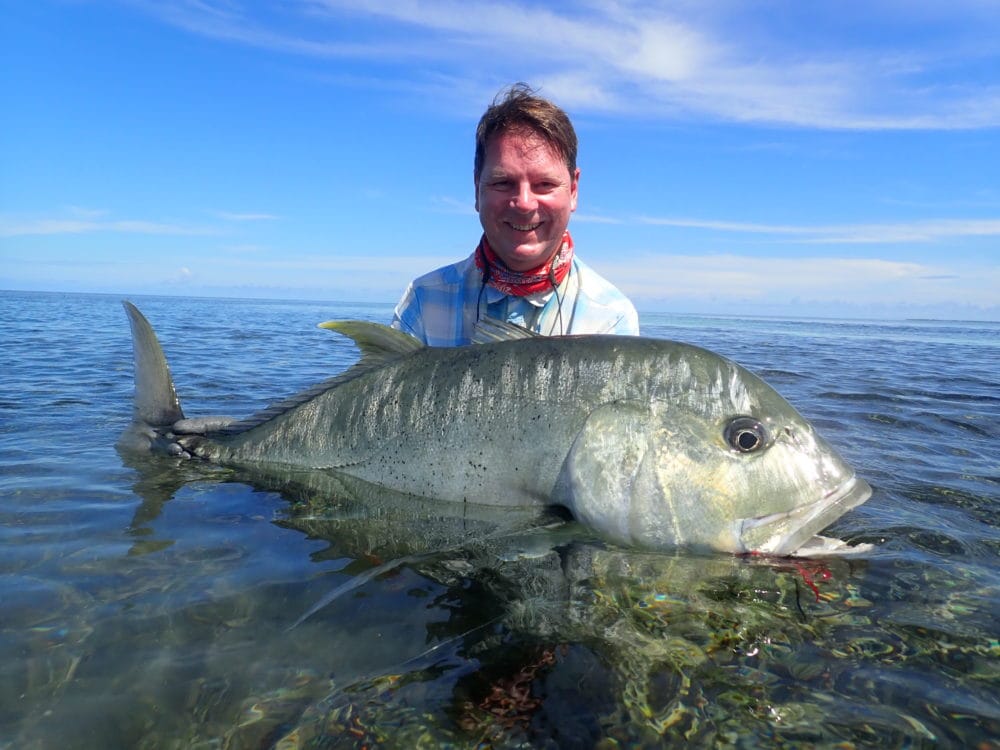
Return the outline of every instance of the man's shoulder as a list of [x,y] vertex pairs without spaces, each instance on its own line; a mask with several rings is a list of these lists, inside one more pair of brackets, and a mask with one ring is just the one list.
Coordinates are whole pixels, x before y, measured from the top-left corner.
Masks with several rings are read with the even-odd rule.
[[578,268],[580,284],[580,293],[596,304],[607,306],[625,306],[631,308],[632,304],[626,295],[614,285],[577,256],[574,260]]
[[481,282],[472,257],[441,267],[415,278],[410,284],[396,308],[394,315],[394,326],[409,333],[430,346],[452,346],[468,343],[463,330],[464,321],[467,316],[464,311],[467,304],[475,301],[476,290]]
[[466,282],[470,265],[473,261],[472,256],[454,263],[439,267],[414,279],[411,285],[416,290],[452,289],[463,286]]

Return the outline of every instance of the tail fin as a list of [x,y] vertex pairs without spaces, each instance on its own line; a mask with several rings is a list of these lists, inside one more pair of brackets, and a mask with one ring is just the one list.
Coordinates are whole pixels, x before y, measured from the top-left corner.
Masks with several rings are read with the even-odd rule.
[[184,417],[163,351],[154,331],[142,313],[130,301],[122,301],[130,323],[133,341],[135,393],[134,400],[134,422],[137,426],[158,427],[172,425]]

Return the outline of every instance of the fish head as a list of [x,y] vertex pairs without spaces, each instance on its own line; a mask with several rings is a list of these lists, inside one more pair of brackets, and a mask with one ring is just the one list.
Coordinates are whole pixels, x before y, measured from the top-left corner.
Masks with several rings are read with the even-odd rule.
[[762,380],[736,364],[703,350],[688,352],[687,374],[678,374],[665,396],[645,402],[606,403],[589,415],[562,468],[556,489],[576,518],[615,543],[657,549],[690,548],[738,553],[791,554],[842,514],[868,499],[872,489],[788,402]]

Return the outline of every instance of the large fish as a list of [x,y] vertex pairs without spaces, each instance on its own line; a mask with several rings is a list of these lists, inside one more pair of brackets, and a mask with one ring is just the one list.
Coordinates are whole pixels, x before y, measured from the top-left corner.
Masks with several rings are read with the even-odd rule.
[[374,323],[347,321],[320,324],[354,339],[362,359],[346,372],[240,423],[184,419],[162,350],[149,323],[133,304],[124,302],[133,334],[136,388],[134,422],[119,445],[140,450],[160,448],[258,472],[310,469],[345,475],[399,493],[453,503],[529,506],[562,505],[579,521],[613,543],[656,549],[685,548],[780,555],[839,545],[814,536],[842,514],[867,500],[872,490],[779,394],[748,370],[710,351],[686,344],[648,338],[596,335],[542,338],[505,324],[483,325],[480,344],[455,348],[428,348],[404,333]]

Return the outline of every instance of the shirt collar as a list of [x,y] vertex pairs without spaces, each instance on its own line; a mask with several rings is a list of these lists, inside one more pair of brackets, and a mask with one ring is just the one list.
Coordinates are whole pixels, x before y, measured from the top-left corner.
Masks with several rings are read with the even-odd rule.
[[[524,296],[519,298],[527,301],[536,307],[543,308],[555,293],[551,288],[547,291]],[[492,305],[507,296],[502,292],[494,287],[487,285],[485,289],[485,295],[487,303]]]

